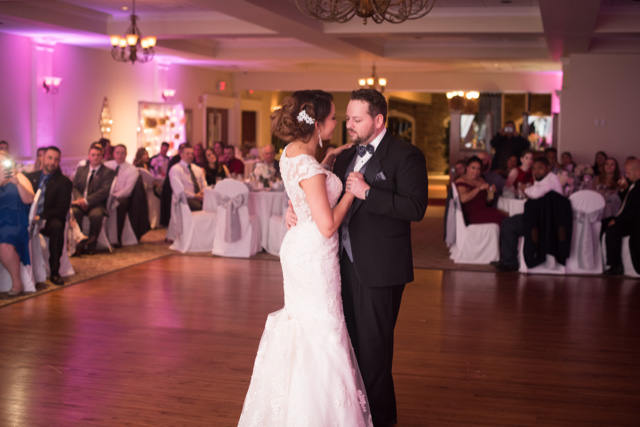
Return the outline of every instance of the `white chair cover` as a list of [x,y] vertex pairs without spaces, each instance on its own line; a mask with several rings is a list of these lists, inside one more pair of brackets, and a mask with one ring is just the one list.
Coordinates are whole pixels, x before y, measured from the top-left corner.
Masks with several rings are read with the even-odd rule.
[[[35,284],[36,282],[33,271],[33,263],[34,255],[32,249],[32,243],[34,232],[36,225],[34,220],[36,212],[38,200],[42,191],[38,189],[35,194],[34,200],[31,205],[28,217],[29,225],[29,248],[31,263],[30,265],[21,264],[20,271],[21,278],[23,285],[24,292],[36,292]],[[6,292],[10,290],[13,284],[9,273],[1,263],[0,266],[0,292]],[[36,258],[39,256],[36,252]]]
[[499,226],[496,224],[478,224],[466,225],[464,219],[458,191],[456,185],[452,184],[452,191],[455,211],[456,225],[455,243],[450,248],[450,258],[456,263],[481,264],[489,264],[490,262],[499,260]]
[[599,236],[601,228],[601,221],[606,201],[602,195],[592,190],[583,190],[572,194],[569,198],[572,206],[573,214],[573,232],[571,250],[570,256],[566,263],[566,274],[601,274],[603,270],[601,248],[599,240]]
[[284,203],[282,207],[282,213],[279,215],[272,215],[269,220],[268,236],[266,248],[265,248],[267,252],[273,255],[279,256],[279,253],[282,242],[288,230],[286,223],[286,212],[288,208],[288,198],[284,198]]
[[[631,253],[629,245],[630,239],[631,237],[627,236],[622,239],[622,260],[624,271],[624,276],[635,277],[640,277],[640,275],[635,271],[631,257]],[[611,267],[607,264],[606,255],[606,250],[602,250],[602,263],[608,267]],[[601,241],[602,248],[606,248],[606,231],[604,236],[603,234]]]
[[141,177],[143,181],[147,197],[148,208],[149,212],[149,218],[150,226],[153,230],[160,226],[160,198],[155,195],[154,188],[154,176],[150,172],[143,168],[138,168]]
[[445,226],[445,242],[448,248],[450,248],[455,244],[456,240],[456,212],[455,203],[452,196],[447,200],[448,206],[446,211]]
[[216,218],[217,216],[215,212],[204,211],[191,212],[188,205],[185,193],[177,194],[173,193],[172,198],[171,216],[166,238],[174,241],[170,249],[178,251],[182,253],[193,252],[208,252],[212,250],[216,228]]
[[[224,236],[229,236],[228,230],[231,229],[234,213],[230,211],[229,205],[219,204],[216,209],[218,213],[217,218],[216,230],[212,252],[214,255],[232,257],[249,257],[254,255],[261,250],[261,231],[259,219],[255,216],[250,216],[247,204],[249,191],[246,185],[242,182],[231,179],[225,179],[215,185],[216,200],[233,200],[233,206],[236,206],[240,227],[240,237],[234,241],[230,241]],[[238,206],[237,200],[240,195],[242,199],[242,203]]]

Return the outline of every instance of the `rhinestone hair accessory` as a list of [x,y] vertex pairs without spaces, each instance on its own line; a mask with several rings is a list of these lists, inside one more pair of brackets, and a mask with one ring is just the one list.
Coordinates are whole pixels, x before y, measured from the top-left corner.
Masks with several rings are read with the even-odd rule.
[[304,109],[300,111],[297,117],[298,122],[302,122],[303,121],[310,125],[313,125],[315,122],[315,120],[307,114],[305,110]]

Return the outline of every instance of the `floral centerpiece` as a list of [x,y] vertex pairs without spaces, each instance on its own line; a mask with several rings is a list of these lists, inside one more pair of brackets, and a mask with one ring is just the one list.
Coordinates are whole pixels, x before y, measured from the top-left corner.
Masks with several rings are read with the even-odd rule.
[[252,174],[255,180],[263,184],[264,187],[266,188],[270,187],[271,183],[275,180],[275,168],[268,165],[264,163],[257,163],[255,166]]

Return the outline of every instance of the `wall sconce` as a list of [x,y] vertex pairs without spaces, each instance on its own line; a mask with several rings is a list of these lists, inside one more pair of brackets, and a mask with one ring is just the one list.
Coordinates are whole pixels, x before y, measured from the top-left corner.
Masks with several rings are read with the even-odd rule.
[[46,93],[56,94],[58,93],[60,84],[62,79],[58,77],[57,77],[48,76],[43,78],[43,88]]
[[164,89],[162,92],[162,98],[166,101],[172,100],[176,92],[174,89]]

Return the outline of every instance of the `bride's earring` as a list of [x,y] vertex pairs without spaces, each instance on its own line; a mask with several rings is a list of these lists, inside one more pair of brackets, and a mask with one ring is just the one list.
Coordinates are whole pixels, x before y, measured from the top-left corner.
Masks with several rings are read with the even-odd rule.
[[322,139],[320,133],[319,134],[319,147],[322,148],[323,146]]

